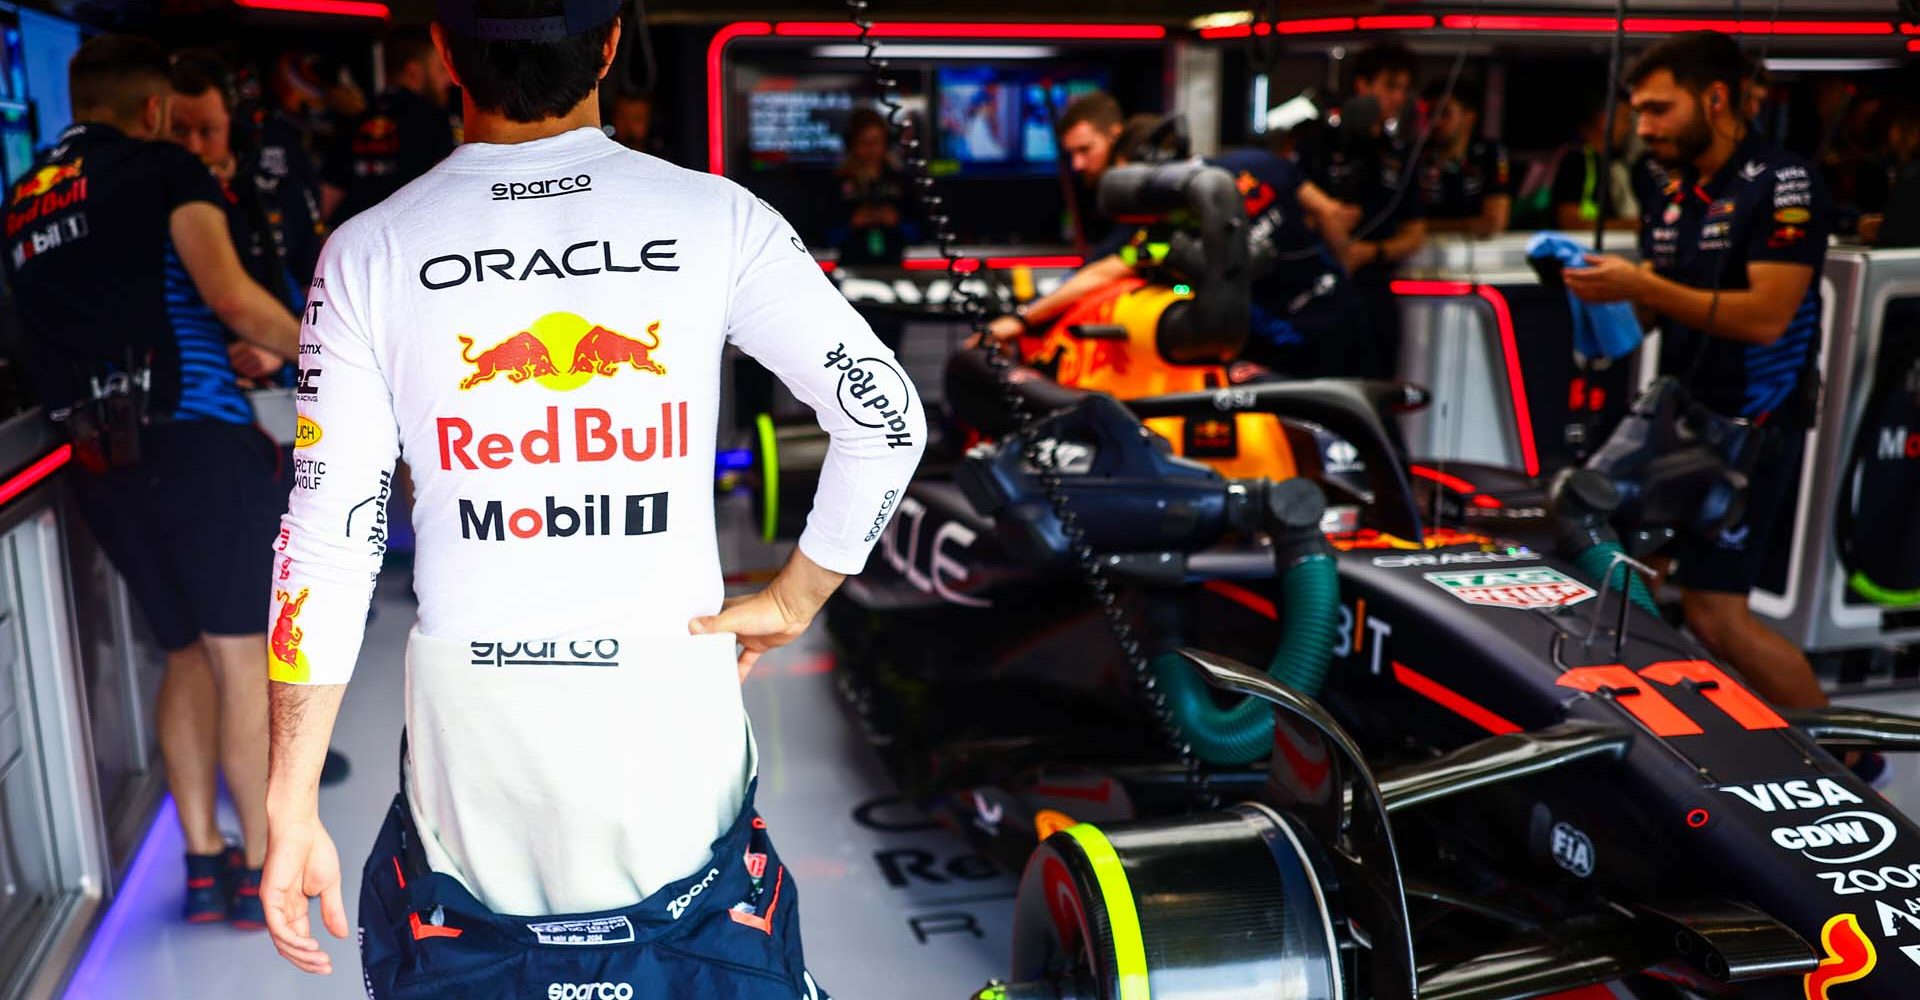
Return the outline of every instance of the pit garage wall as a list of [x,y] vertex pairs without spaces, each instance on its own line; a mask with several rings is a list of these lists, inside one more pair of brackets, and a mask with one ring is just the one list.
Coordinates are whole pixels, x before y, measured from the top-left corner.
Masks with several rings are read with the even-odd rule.
[[53,996],[133,855],[159,801],[160,774],[151,713],[164,656],[136,624],[125,588],[72,510],[64,477],[71,475],[70,449],[57,443],[35,409],[0,424],[0,790],[0,1000],[39,1000]]

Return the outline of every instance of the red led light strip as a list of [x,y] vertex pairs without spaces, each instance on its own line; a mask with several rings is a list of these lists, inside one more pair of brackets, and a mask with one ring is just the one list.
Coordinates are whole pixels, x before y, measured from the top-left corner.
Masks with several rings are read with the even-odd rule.
[[708,53],[707,93],[710,172],[724,175],[725,140],[724,127],[724,107],[725,101],[723,72],[724,52],[727,45],[736,38],[766,35],[773,31],[773,26],[766,22],[736,22],[722,27],[710,41]]
[[[1223,26],[1200,29],[1199,36],[1205,39],[1245,38],[1252,34],[1292,35],[1378,31],[1430,30],[1434,28],[1520,33],[1611,33],[1616,26],[1613,18],[1601,16],[1506,15],[1447,15],[1437,19],[1430,15],[1377,15],[1354,18],[1334,17],[1285,20],[1269,24]],[[1667,17],[1628,17],[1624,24],[1628,33],[1659,34],[1711,29],[1729,34],[1863,36],[1920,33],[1920,25],[1895,25],[1881,21],[1778,21]]]
[[[1167,38],[1167,29],[1159,25],[1114,24],[1057,24],[899,22],[874,24],[872,37],[899,39],[1010,40],[1031,41],[1155,41]],[[740,37],[773,36],[784,38],[846,38],[859,36],[858,28],[846,22],[789,21],[776,23],[750,21],[725,24],[710,41],[707,56],[707,106],[710,173],[725,174],[725,112],[724,57],[726,46]],[[359,0],[238,0],[243,3],[319,3],[352,4]]]
[[[1055,40],[1158,40],[1166,38],[1166,29],[1159,25],[898,22],[874,24],[872,37],[889,38],[979,39],[1048,41]],[[773,34],[783,37],[842,37],[859,35],[858,27],[846,22],[796,22],[776,23]]]
[[1358,30],[1426,30],[1436,26],[1437,19],[1430,15],[1378,15],[1376,16],[1362,16],[1357,19]]
[[54,449],[0,485],[0,506],[8,503],[36,485],[70,461],[72,454],[72,446],[68,444]]
[[[1052,256],[1019,256],[989,257],[984,261],[989,270],[1004,270],[1020,267],[1048,269],[1069,269],[1081,267],[1085,258],[1073,255],[1056,255]],[[901,268],[912,271],[946,270],[947,264],[943,258],[907,258],[900,263]],[[979,260],[972,258],[962,258],[956,269],[961,273],[971,273],[979,268]],[[818,262],[823,271],[831,272],[837,269],[836,262],[823,260]]]
[[1493,310],[1500,335],[1510,395],[1514,412],[1517,435],[1526,471],[1531,476],[1539,473],[1539,461],[1511,312],[1503,294],[1494,287],[1461,282],[1401,280],[1392,282],[1391,290],[1398,295],[1452,297],[1475,295],[1486,301]]
[[234,0],[237,6],[244,8],[285,12],[351,16],[386,19],[390,16],[387,4],[365,0]]

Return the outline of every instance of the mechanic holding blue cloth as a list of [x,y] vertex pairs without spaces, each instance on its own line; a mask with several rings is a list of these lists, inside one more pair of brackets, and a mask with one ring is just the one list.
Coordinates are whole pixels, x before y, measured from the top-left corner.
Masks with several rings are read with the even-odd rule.
[[[441,0],[432,40],[465,99],[465,143],[416,180],[342,224],[323,249],[298,347],[302,367],[321,376],[299,400],[300,453],[325,471],[294,489],[277,545],[270,597],[271,759],[263,904],[277,950],[299,969],[327,974],[333,965],[309,927],[310,899],[335,937],[348,933],[337,852],[319,817],[316,790],[328,736],[357,660],[387,533],[383,510],[398,457],[414,474],[418,620],[408,642],[401,786],[362,873],[359,915],[366,985],[372,1000],[688,997],[819,1000],[801,952],[797,890],[753,805],[758,761],[740,688],[759,655],[799,637],[844,577],[860,571],[915,469],[927,435],[921,401],[897,360],[832,285],[784,217],[734,182],[632,151],[600,131],[598,87],[619,49],[621,0]],[[724,600],[712,487],[723,353],[730,343],[763,364],[809,404],[831,439],[814,505],[792,556],[763,591]]]
[[1567,288],[1586,303],[1629,303],[1656,319],[1663,332],[1659,371],[1679,379],[1697,403],[1718,416],[1745,420],[1758,429],[1744,520],[1711,538],[1682,535],[1674,552],[1674,581],[1680,586],[1687,625],[1715,655],[1733,664],[1755,688],[1781,707],[1816,707],[1828,703],[1803,653],[1751,615],[1747,597],[1778,534],[1792,530],[1777,517],[1783,499],[1797,485],[1805,434],[1815,416],[1821,272],[1830,223],[1829,204],[1818,173],[1799,157],[1771,148],[1751,133],[1739,101],[1746,64],[1736,43],[1718,32],[1695,32],[1673,36],[1645,52],[1627,75],[1639,133],[1654,158],[1658,183],[1641,207],[1641,266],[1613,256],[1586,256],[1588,266],[1564,271]]
[[[1573,326],[1573,347],[1578,356],[1590,359],[1617,359],[1632,353],[1643,341],[1643,332],[1632,305],[1625,301],[1597,303],[1586,302],[1570,291],[1568,295]],[[1564,267],[1580,268],[1591,253],[1584,245],[1555,233],[1541,232],[1530,240],[1527,251],[1528,259],[1556,261]]]

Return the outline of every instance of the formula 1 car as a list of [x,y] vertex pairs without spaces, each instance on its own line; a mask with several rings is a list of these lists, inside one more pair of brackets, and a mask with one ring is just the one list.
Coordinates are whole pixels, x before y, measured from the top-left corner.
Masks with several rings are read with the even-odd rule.
[[[1375,409],[1380,386],[1303,382],[1121,403],[1095,394],[911,486],[876,562],[829,611],[846,678],[890,755],[930,793],[947,788],[946,815],[993,842],[1039,846],[1023,868],[1012,982],[982,993],[1002,997],[1527,998],[1609,982],[1627,996],[1920,997],[1920,830],[1826,752],[1836,748],[1910,749],[1920,745],[1920,721],[1854,710],[1779,714],[1689,640],[1637,605],[1614,568],[1457,533],[1437,539],[1423,530]],[[1137,417],[1223,406],[1314,420],[1358,446],[1372,472],[1363,528],[1326,537],[1314,483],[1230,478],[1179,457]],[[1153,695],[1142,699],[1125,656],[1105,633],[1101,603],[1081,596],[1071,549],[1043,493],[1042,468],[1056,475],[1152,665]],[[1569,542],[1603,537],[1619,491],[1587,472],[1559,482],[1554,517]],[[1153,697],[1163,701],[1208,777],[1199,782],[1157,734]]]
[[[1530,546],[1427,523],[1387,415],[1425,400],[1403,383],[1223,381],[1127,399],[1065,386],[1026,366],[995,378],[981,353],[967,352],[948,366],[951,431],[898,502],[872,562],[826,609],[843,687],[901,780],[951,822],[1022,868],[1011,979],[980,991],[981,998],[1283,997],[1292,1000],[1500,1000],[1552,995],[1907,1000],[1920,996],[1920,831],[1828,751],[1920,749],[1920,720],[1855,710],[1779,713],[1653,611],[1612,526],[1625,513],[1639,532],[1736,517],[1741,481],[1686,431],[1669,385],[1651,390],[1588,468],[1562,474],[1551,488],[1548,540]],[[1264,446],[1287,451],[1284,469],[1217,468],[1207,447],[1247,417],[1272,423]],[[1017,396],[1038,421],[1010,421],[998,395]],[[794,463],[798,432],[765,468]]]

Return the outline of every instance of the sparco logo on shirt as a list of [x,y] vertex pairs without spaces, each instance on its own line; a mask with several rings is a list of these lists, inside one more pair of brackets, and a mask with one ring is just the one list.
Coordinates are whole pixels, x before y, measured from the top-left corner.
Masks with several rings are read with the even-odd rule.
[[551,983],[547,992],[548,1000],[633,1000],[634,992],[631,984],[624,983],[597,982],[599,983]]
[[493,184],[491,188],[492,200],[517,200],[553,197],[591,191],[591,176],[585,173],[576,176],[552,178],[524,182],[518,181]]
[[696,897],[709,887],[718,874],[717,868],[710,868],[709,872],[701,882],[694,885],[681,895],[668,903],[667,909],[674,920],[678,920]]
[[[457,498],[462,538],[489,540],[609,536],[616,534],[612,527],[613,498],[610,494],[585,495],[579,507],[560,504],[551,496],[544,498],[543,508],[524,507],[507,512],[502,501],[490,500],[477,502],[467,498]],[[622,534],[630,536],[662,533],[668,528],[668,492],[624,496]]]

